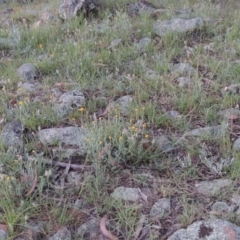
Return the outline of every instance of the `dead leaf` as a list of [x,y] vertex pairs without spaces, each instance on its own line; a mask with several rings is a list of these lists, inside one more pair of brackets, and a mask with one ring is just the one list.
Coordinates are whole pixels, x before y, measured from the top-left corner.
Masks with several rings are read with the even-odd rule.
[[106,225],[107,215],[105,215],[101,220],[100,225],[100,229],[103,235],[109,240],[120,240],[110,232],[107,230]]
[[69,170],[71,166],[71,160],[70,160],[67,165],[62,175],[62,177],[65,177],[69,172]]
[[146,216],[142,214],[138,222],[137,226],[135,230],[135,233],[132,235],[134,236],[133,240],[138,240],[138,238],[142,230],[144,222],[145,222]]
[[4,118],[1,118],[0,120],[0,124],[2,124],[4,122]]
[[140,188],[138,188],[138,192],[139,192],[141,198],[147,203],[148,203],[147,197],[148,199],[147,195],[142,192]]
[[70,86],[77,85],[77,83],[63,82],[56,82],[54,85],[54,87],[65,87]]
[[34,172],[35,174],[32,186],[28,193],[24,195],[26,196],[26,197],[30,195],[34,190],[37,184],[37,177],[38,179],[37,170],[35,166]]

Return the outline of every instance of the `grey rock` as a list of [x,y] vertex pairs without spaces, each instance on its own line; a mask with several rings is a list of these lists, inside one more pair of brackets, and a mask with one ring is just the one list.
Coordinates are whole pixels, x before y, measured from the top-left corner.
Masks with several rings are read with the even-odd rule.
[[228,108],[230,109],[226,109],[221,111],[220,110],[218,114],[221,116],[222,116],[227,119],[232,119],[234,117],[240,117],[240,110],[236,108]]
[[73,18],[77,16],[78,11],[80,11],[83,6],[83,4],[85,0],[64,0],[62,4],[60,5],[59,10],[59,16],[63,19],[69,19]]
[[61,229],[51,237],[50,236],[49,240],[64,240],[62,239],[67,240],[71,240],[72,238],[71,239],[71,234],[69,230],[65,227]]
[[227,214],[229,211],[230,210],[229,207],[226,202],[216,202],[212,205],[211,209],[213,212],[221,215]]
[[87,151],[86,140],[88,136],[88,130],[82,127],[81,128],[77,127],[67,127],[63,128],[56,128],[44,129],[39,131],[38,134],[39,139],[42,144],[47,145],[53,146],[52,152],[53,150],[54,155],[60,154],[64,156],[64,157],[81,156],[85,155]]
[[204,137],[219,137],[224,136],[226,131],[227,131],[227,125],[217,125],[219,126],[205,127],[199,128],[191,130],[185,134],[185,136],[189,136]]
[[159,73],[153,70],[147,70],[146,74],[145,72],[145,77],[148,79],[154,80],[159,79],[160,76]]
[[177,111],[176,111],[172,110],[174,111],[169,111],[163,114],[166,116],[172,119],[178,118],[181,117],[180,113]]
[[127,201],[136,201],[140,199],[139,192],[137,188],[118,187],[112,192],[110,196],[115,199],[121,199]]
[[234,151],[239,152],[240,150],[240,137],[236,139],[233,144],[233,149]]
[[118,38],[120,39],[114,39],[110,44],[109,48],[114,48],[118,46],[122,43],[122,39]]
[[89,205],[85,200],[81,199],[77,199],[75,202],[73,207],[77,209],[86,209]]
[[145,37],[141,39],[140,40],[139,42],[134,44],[138,50],[145,50],[148,45],[152,42],[151,38]]
[[234,193],[231,199],[233,203],[234,203],[239,206],[240,206],[240,195],[236,193]]
[[154,139],[153,137],[152,144],[155,146],[162,152],[168,151],[171,150],[172,146],[172,144],[168,137],[164,135],[158,137],[154,137]]
[[33,65],[35,64],[30,63],[26,63],[24,64],[18,68],[17,72],[19,76],[22,80],[27,81],[35,80],[38,76],[38,72],[35,66]]
[[197,191],[202,194],[209,196],[213,196],[221,190],[222,188],[230,186],[232,183],[232,181],[228,179],[216,179],[212,181],[203,181],[196,184],[195,185]]
[[130,106],[133,100],[133,98],[131,96],[127,95],[122,97],[121,97],[114,102],[109,105],[109,109],[116,109],[114,108],[118,109],[119,113],[123,114],[124,115],[128,115]]
[[170,212],[171,208],[171,206],[170,199],[166,198],[161,198],[163,199],[159,199],[152,207],[150,211],[150,215],[151,217],[155,217],[158,216],[160,218],[164,217],[166,214]]
[[42,61],[50,61],[51,59],[49,55],[47,54],[43,54],[39,55],[37,59],[39,59],[37,60],[41,62]]
[[36,81],[27,81],[25,82],[21,83],[23,82],[18,83],[18,93],[32,92],[37,90],[41,88],[42,88],[42,84],[40,82]]
[[170,63],[169,68],[172,73],[173,74],[178,76],[180,75],[185,77],[189,77],[194,76],[197,74],[197,70],[190,65],[191,64],[185,63],[181,63],[177,64],[171,64]]
[[59,98],[58,102],[54,105],[53,109],[56,113],[57,115],[61,117],[64,116],[81,107],[84,107],[86,102],[84,94],[81,91],[77,90],[72,90],[61,95]]
[[97,239],[102,240],[106,238],[102,238],[102,234],[100,232],[99,221],[96,219],[91,219],[79,227],[76,232],[76,237],[77,235],[78,239],[87,239],[85,240]]
[[173,32],[180,33],[184,33],[189,31],[193,31],[194,29],[201,28],[204,24],[203,20],[200,18],[195,18],[187,20],[186,20],[179,18],[175,18],[175,19],[163,21],[159,21],[155,22],[153,27],[154,31],[155,34],[161,37],[169,33]]
[[[7,239],[7,232],[2,229],[0,231],[0,240],[3,240]],[[0,3],[1,3],[1,2],[0,1]]]
[[9,0],[0,0],[0,4],[4,4],[9,2]]
[[183,88],[184,87],[188,87],[186,86],[190,85],[191,81],[192,82],[190,78],[184,77],[180,77],[177,79],[178,85],[179,87]]
[[140,47],[145,47],[149,45],[152,41],[151,38],[147,37],[143,37],[145,38],[140,39],[139,44]]
[[23,152],[23,134],[24,128],[23,124],[19,121],[15,121],[8,123],[4,126],[0,135],[0,139],[6,149],[10,152],[16,154],[18,154]]
[[17,46],[18,44],[18,42],[13,39],[9,38],[0,38],[0,49],[5,49],[3,48],[11,49]]
[[153,14],[160,8],[158,8],[151,3],[146,1],[138,1],[140,2],[132,3],[128,3],[127,6],[127,11],[128,15],[133,16],[139,15],[142,14]]
[[212,219],[208,220],[204,220],[195,222],[189,226],[185,229],[180,229],[173,234],[173,235],[168,238],[168,240],[222,240],[231,240],[229,239],[235,240],[240,239],[240,227],[227,221],[219,219]]
[[239,94],[240,92],[240,84],[233,84],[229,86],[224,88],[224,91],[228,91],[226,92],[234,94]]
[[59,10],[59,14],[60,18],[65,19],[63,20],[70,19],[71,19],[77,16],[77,15],[80,11],[84,12],[85,15],[88,15],[90,12],[95,11],[98,9],[100,4],[101,4],[101,0],[64,0],[62,4],[60,5]]

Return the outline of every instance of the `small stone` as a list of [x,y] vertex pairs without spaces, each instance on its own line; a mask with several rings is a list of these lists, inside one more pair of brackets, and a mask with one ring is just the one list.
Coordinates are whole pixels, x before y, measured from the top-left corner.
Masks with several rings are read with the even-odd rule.
[[227,119],[235,119],[239,117],[240,117],[240,110],[236,108],[228,108],[230,109],[226,109],[221,111],[220,110],[218,114],[221,116],[222,116]]
[[158,216],[160,218],[164,217],[166,214],[170,212],[171,208],[171,206],[170,199],[166,198],[161,198],[163,199],[160,199],[155,203],[150,211],[150,215],[151,217],[155,217]]
[[198,240],[202,239],[207,240],[236,240],[240,239],[240,227],[227,221],[219,219],[211,219],[209,220],[204,220],[195,222],[187,227],[186,229],[180,229],[168,238],[168,240],[194,240]]
[[85,106],[86,100],[84,95],[81,91],[77,90],[72,90],[61,95],[59,98],[58,102],[54,105],[53,109],[59,117],[63,117],[64,116],[71,113],[72,111]]
[[240,152],[240,137],[236,139],[233,144],[233,150],[237,152]]
[[218,137],[224,136],[226,131],[227,131],[227,125],[217,125],[219,126],[205,127],[199,128],[191,130],[185,134],[185,136],[189,136],[204,137],[213,137],[217,138]]
[[159,73],[153,70],[149,70],[145,73],[145,77],[148,79],[155,80],[159,79],[160,76]]
[[189,31],[193,31],[195,29],[202,27],[204,24],[203,20],[200,18],[195,18],[186,20],[179,18],[175,18],[175,19],[163,21],[156,21],[153,26],[155,34],[161,37],[169,33],[184,33]]
[[187,86],[191,83],[191,79],[186,77],[180,77],[177,79],[178,85],[178,86],[182,88]]
[[3,240],[7,239],[7,231],[3,230],[5,229],[0,229],[0,240]]
[[35,80],[38,76],[38,72],[35,66],[31,63],[26,63],[22,65],[18,68],[17,72],[19,76],[22,80],[27,81]]
[[58,232],[48,239],[51,240],[64,240],[62,239],[67,240],[71,240],[71,234],[69,230],[65,227],[59,230],[58,231]]
[[88,132],[86,128],[81,127],[81,128],[77,127],[74,127],[70,126],[71,127],[59,128],[54,128],[39,130],[38,135],[40,142],[44,145],[52,146],[52,151],[54,155],[58,155],[58,154],[65,157],[82,156],[83,156],[87,153],[87,149],[86,140],[88,136]]
[[195,185],[197,191],[202,194],[209,196],[213,196],[217,193],[222,189],[231,185],[232,183],[232,181],[228,179],[216,179],[212,181],[203,181],[196,184]]
[[183,77],[188,77],[197,75],[197,70],[190,65],[191,64],[185,63],[180,63],[176,64],[170,64],[169,67],[173,75],[174,74],[178,76],[181,75]]
[[0,135],[0,139],[4,145],[5,148],[9,151],[13,153],[18,154],[22,153],[24,149],[23,148],[23,134],[24,128],[23,124],[19,121],[14,121],[9,123],[8,123],[4,126]]
[[80,239],[102,239],[98,237],[101,235],[100,230],[99,224],[100,224],[98,220],[96,219],[92,219],[83,224],[77,229],[76,234],[79,240]]
[[171,150],[172,145],[171,142],[167,136],[163,135],[163,136],[153,138],[152,143],[155,146],[162,152],[168,151]]
[[224,88],[224,90],[230,93],[235,94],[239,94],[240,92],[240,84],[233,84],[229,86]]
[[89,205],[85,200],[81,199],[77,199],[75,202],[73,207],[77,209],[83,209],[87,207]]
[[229,211],[229,205],[228,207],[227,203],[223,202],[217,202],[213,204],[211,209],[214,213],[216,216],[216,214],[223,215],[228,213]]
[[134,188],[118,187],[117,187],[111,195],[112,198],[117,199],[121,199],[125,201],[136,201],[140,199],[139,193],[138,189]]
[[177,111],[169,111],[164,114],[164,115],[172,119],[178,118],[181,117],[180,113]]
[[109,105],[110,110],[114,111],[116,108],[118,112],[119,110],[119,114],[120,113],[124,115],[128,115],[129,111],[130,104],[132,103],[133,99],[131,96],[128,95],[121,97],[114,102]]
[[151,38],[146,37],[141,39],[140,40],[139,42],[134,44],[136,46],[138,50],[142,50],[146,49],[147,46],[152,42]]
[[119,46],[122,41],[122,39],[114,39],[110,44],[109,48],[115,48],[115,47]]
[[36,81],[27,81],[23,83],[22,82],[18,83],[18,88],[19,88],[17,92],[18,92],[18,94],[29,92],[32,92],[37,90],[41,88],[42,88],[42,84],[40,82]]

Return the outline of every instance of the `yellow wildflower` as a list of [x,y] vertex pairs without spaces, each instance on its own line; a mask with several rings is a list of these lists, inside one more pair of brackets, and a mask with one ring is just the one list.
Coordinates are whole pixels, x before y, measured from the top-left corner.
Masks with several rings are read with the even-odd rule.
[[18,104],[19,106],[20,104],[20,106],[24,104],[23,101],[19,101]]
[[148,134],[146,134],[145,137],[147,139],[151,136]]
[[43,48],[43,44],[39,44],[39,48],[42,49]]
[[84,110],[84,108],[82,107],[78,109],[79,112],[83,112]]

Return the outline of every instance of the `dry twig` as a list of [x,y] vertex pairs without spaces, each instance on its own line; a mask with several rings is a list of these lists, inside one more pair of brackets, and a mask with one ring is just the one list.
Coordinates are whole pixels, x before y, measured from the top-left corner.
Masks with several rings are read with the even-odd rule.
[[92,170],[93,168],[92,166],[80,165],[74,164],[70,164],[70,167],[69,165],[69,163],[66,163],[55,161],[44,159],[42,159],[42,162],[47,164],[52,165],[58,166],[66,168],[67,167],[69,167],[72,169],[77,170]]
[[37,179],[38,177],[37,172],[37,168],[35,167],[34,171],[35,175],[34,178],[33,183],[30,190],[25,194],[26,197],[30,195],[34,190],[37,184]]
[[101,220],[100,225],[100,229],[103,235],[109,240],[119,240],[117,237],[107,230],[106,225],[107,215],[105,215]]

